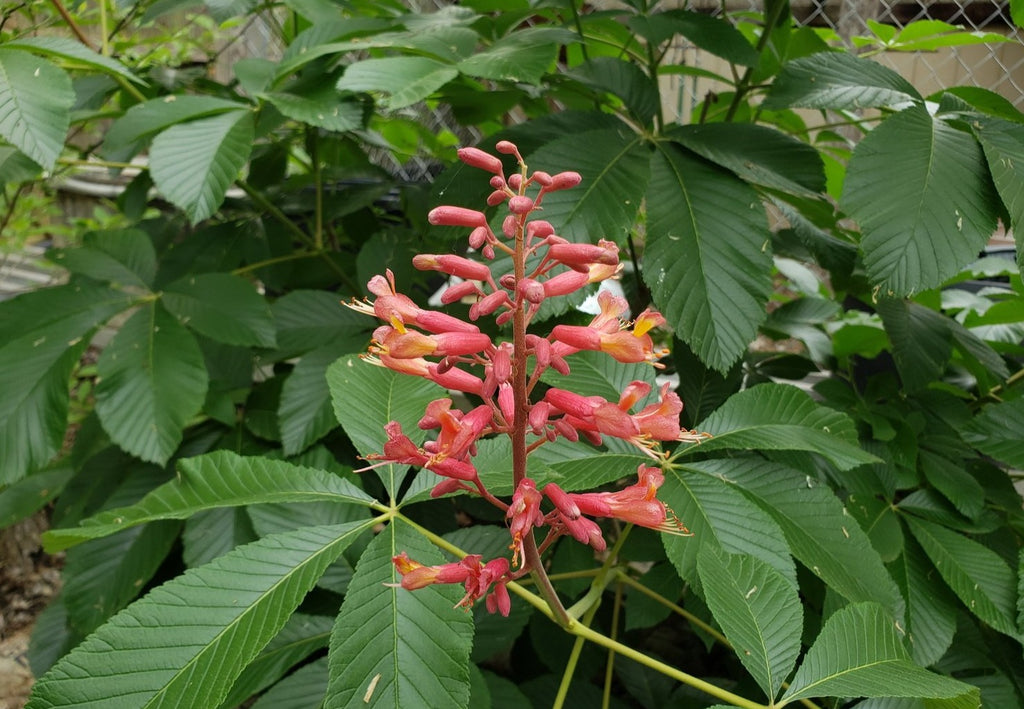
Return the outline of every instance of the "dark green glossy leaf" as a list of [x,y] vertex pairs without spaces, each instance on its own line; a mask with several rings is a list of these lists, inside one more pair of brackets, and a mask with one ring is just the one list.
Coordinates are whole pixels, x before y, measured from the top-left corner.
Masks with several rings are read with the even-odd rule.
[[243,104],[210,96],[192,95],[171,95],[151,100],[133,106],[111,125],[104,138],[104,152],[110,157],[116,154],[129,157],[135,152],[134,145],[176,124],[200,118],[212,116],[245,108]]
[[969,135],[931,117],[923,106],[915,106],[888,118],[859,143],[849,164],[840,205],[862,225],[864,261],[872,281],[881,285],[885,294],[903,296],[936,286],[975,259],[994,231],[997,220],[997,198],[979,144]]
[[646,197],[648,207],[647,244],[643,259],[643,275],[657,305],[682,340],[709,366],[723,373],[743,354],[764,318],[770,287],[771,256],[767,247],[770,242],[765,216],[755,192],[737,177],[692,155],[674,143],[660,143],[653,163],[651,180]]
[[977,449],[1000,461],[1016,467],[1024,467],[1024,399],[1016,399],[988,406],[968,424],[963,437]]
[[852,109],[891,106],[922,99],[912,85],[895,72],[873,61],[844,52],[820,52],[785,63],[763,105],[772,110],[790,107],[832,109]]
[[341,79],[337,83],[337,88],[342,90],[384,93],[387,97],[383,104],[386,108],[393,110],[404,107],[428,97],[458,75],[458,70],[450,64],[426,57],[403,56],[366,59],[349,65]]
[[576,34],[564,29],[553,27],[532,27],[520,29],[507,35],[493,44],[458,63],[458,70],[473,77],[518,83],[539,84],[543,75],[553,67],[561,45],[569,44],[579,41]]
[[275,328],[270,308],[265,300],[250,282],[238,276],[226,273],[207,273],[188,276],[164,287],[162,301],[165,307],[185,325],[214,340],[225,344],[258,347],[273,347],[275,343]]

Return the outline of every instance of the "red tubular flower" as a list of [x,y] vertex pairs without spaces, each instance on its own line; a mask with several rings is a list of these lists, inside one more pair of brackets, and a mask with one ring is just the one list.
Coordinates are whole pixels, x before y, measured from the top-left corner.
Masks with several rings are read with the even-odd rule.
[[512,502],[507,512],[507,518],[511,520],[510,529],[512,536],[513,564],[522,563],[525,555],[524,544],[524,535],[532,533],[532,527],[543,525],[543,515],[540,510],[542,495],[536,488],[535,483],[529,478],[522,478],[512,498]]
[[667,511],[664,504],[656,498],[656,493],[665,478],[658,469],[641,465],[638,469],[638,482],[617,492],[569,494],[569,496],[583,514],[600,517],[611,517],[641,526],[658,529],[667,528]]

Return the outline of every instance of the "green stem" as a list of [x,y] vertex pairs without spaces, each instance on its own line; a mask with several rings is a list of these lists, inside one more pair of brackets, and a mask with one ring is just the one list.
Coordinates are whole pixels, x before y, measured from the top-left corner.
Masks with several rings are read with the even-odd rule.
[[619,570],[616,580],[645,595],[687,620],[690,624],[699,628],[727,647],[732,647],[724,635],[680,606],[648,588],[622,570]]
[[320,254],[316,252],[296,251],[289,254],[270,258],[234,269],[231,273],[234,275],[243,275],[260,269],[266,267],[293,260],[318,257]]
[[[562,709],[570,687],[573,675],[574,675],[584,643],[584,637],[577,636],[570,653],[557,694],[551,709]],[[583,623],[589,626],[600,604],[595,602],[588,610],[582,620]]]
[[570,616],[576,618],[598,604],[604,591],[618,573],[617,562],[619,552],[634,525],[627,525],[613,547],[608,553],[602,566],[598,571],[587,593],[567,611]]
[[[732,100],[726,114],[725,122],[731,122],[734,118],[740,104],[750,89],[750,83],[755,67],[747,67],[736,87]],[[776,2],[772,8],[771,14],[767,16],[764,29],[755,48],[758,54],[761,54],[769,41],[772,32],[781,18],[783,9],[789,4],[782,2]]]
[[581,20],[579,12],[576,4],[576,0],[568,0],[569,5],[572,13],[575,26],[581,41],[580,44],[581,51],[584,61],[589,62],[589,54]]
[[319,134],[317,128],[310,128],[311,133],[310,137],[311,157],[313,169],[315,202],[314,231],[314,244],[319,251],[323,248],[323,196],[322,173],[319,155]]
[[101,37],[101,42],[100,53],[104,56],[110,56],[110,49],[108,35],[107,0],[99,0]]
[[285,227],[292,235],[318,252],[319,250],[314,240],[308,235],[291,219],[269,200],[244,180],[237,180],[236,183],[258,207],[266,212]]
[[[613,678],[615,652],[609,651],[607,657],[602,698],[602,709],[609,709],[611,694],[611,686]],[[622,603],[622,593],[623,587],[622,583],[617,582],[615,588],[615,593],[610,632],[610,638],[617,641],[619,619]]]

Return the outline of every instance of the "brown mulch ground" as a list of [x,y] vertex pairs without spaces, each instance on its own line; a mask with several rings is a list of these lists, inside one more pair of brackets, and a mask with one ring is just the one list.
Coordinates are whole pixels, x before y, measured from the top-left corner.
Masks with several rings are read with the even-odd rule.
[[45,514],[40,513],[0,532],[0,709],[22,709],[34,680],[26,656],[31,630],[36,618],[59,589],[61,559],[44,553],[41,549],[40,535],[47,527]]

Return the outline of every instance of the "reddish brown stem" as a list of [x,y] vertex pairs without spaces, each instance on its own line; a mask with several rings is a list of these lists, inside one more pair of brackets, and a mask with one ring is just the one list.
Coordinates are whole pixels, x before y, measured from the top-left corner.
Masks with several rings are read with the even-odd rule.
[[51,3],[60,15],[72,32],[81,43],[93,51],[97,51],[96,47],[91,43],[70,15],[60,0],[51,0]]

